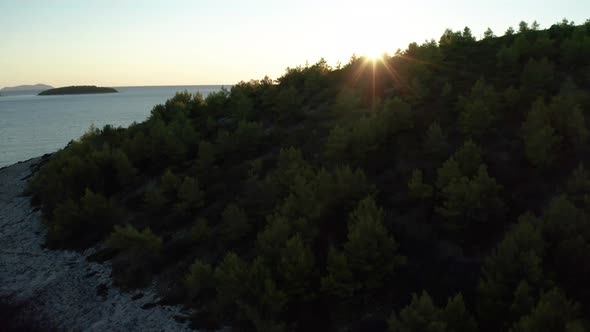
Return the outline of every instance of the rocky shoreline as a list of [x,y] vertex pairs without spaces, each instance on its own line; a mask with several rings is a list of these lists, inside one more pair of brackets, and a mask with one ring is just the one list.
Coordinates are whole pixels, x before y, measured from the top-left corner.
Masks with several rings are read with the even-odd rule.
[[190,331],[189,324],[178,318],[188,315],[178,306],[154,305],[160,301],[153,288],[130,292],[123,292],[113,286],[111,278],[111,268],[108,262],[101,264],[88,261],[88,257],[97,251],[95,247],[82,252],[49,250],[43,247],[45,231],[39,212],[30,205],[30,199],[22,194],[27,181],[41,158],[36,158],[0,169],[0,312],[0,325],[8,330],[63,331]]

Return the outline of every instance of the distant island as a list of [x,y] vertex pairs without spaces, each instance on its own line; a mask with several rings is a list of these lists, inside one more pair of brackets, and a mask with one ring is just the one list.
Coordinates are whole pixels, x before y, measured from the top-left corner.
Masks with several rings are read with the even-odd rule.
[[1,89],[0,88],[0,92],[4,92],[23,91],[41,91],[49,89],[52,89],[53,87],[48,85],[42,84],[36,84],[34,85],[20,85],[12,87],[5,87]]
[[117,93],[117,90],[109,87],[85,86],[70,86],[66,87],[63,87],[50,89],[42,92],[37,95],[43,96],[46,95],[63,95],[86,94],[90,94],[113,93]]
[[48,89],[52,89],[53,87],[48,85],[42,84],[37,84],[33,85],[22,85],[10,87],[5,87],[0,90],[0,96],[21,95],[33,95],[37,94],[41,91],[47,90]]

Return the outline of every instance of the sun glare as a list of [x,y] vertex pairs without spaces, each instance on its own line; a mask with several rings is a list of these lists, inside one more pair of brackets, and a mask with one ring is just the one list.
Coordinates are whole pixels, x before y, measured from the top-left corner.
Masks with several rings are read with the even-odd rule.
[[374,49],[370,49],[372,50],[367,50],[365,53],[365,55],[368,59],[373,60],[373,61],[382,59],[383,53],[385,52]]

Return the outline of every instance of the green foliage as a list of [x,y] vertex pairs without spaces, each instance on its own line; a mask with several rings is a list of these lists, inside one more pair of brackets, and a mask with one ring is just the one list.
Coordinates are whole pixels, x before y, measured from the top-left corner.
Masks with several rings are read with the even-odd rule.
[[562,61],[569,65],[578,66],[588,63],[588,56],[590,53],[590,35],[581,27],[577,27],[570,38],[566,39],[562,42],[561,47]]
[[107,199],[100,194],[92,192],[88,188],[85,193],[78,202],[74,201],[70,199],[58,205],[53,213],[53,218],[48,221],[49,226],[48,239],[49,244],[56,247],[79,247],[92,244],[110,231],[114,224],[120,221],[122,217],[122,212],[112,201]]
[[433,122],[428,128],[424,142],[424,149],[428,154],[431,158],[437,159],[448,156],[449,146],[448,139],[437,122]]
[[334,104],[332,107],[333,112],[342,117],[346,118],[354,116],[362,107],[360,98],[354,90],[348,89],[346,88],[339,92],[335,99]]
[[386,132],[390,134],[394,134],[401,131],[414,129],[414,121],[411,106],[399,98],[384,100],[382,111],[376,119],[378,121],[383,121],[386,128]]
[[423,176],[421,170],[414,170],[410,179],[408,185],[409,196],[414,199],[421,200],[429,199],[433,193],[433,187],[423,182]]
[[226,131],[220,131],[217,136],[216,142],[217,154],[227,160],[231,160],[235,159],[234,154],[238,154],[241,156],[249,156],[255,153],[260,147],[264,134],[263,129],[261,124],[257,122],[240,121],[234,132],[230,133]]
[[357,207],[350,215],[347,240],[344,244],[342,251],[331,250],[329,255],[328,262],[328,274],[322,280],[322,287],[328,294],[350,300],[352,295],[356,297],[355,301],[367,304],[384,287],[386,283],[393,275],[398,267],[406,262],[404,257],[396,253],[398,245],[383,225],[384,211],[377,207],[373,199],[369,197],[359,202]]
[[197,167],[200,174],[204,175],[211,171],[216,161],[217,156],[216,155],[217,152],[214,145],[212,143],[205,141],[199,141]]
[[527,314],[533,308],[535,300],[533,294],[532,295],[533,290],[525,280],[522,280],[514,292],[513,299],[514,299],[509,309],[513,317],[521,317]]
[[327,159],[333,160],[337,160],[342,158],[349,153],[350,137],[351,136],[348,130],[342,126],[336,125],[330,132],[325,144],[325,154]]
[[184,281],[186,289],[189,293],[191,298],[203,297],[209,295],[214,287],[214,277],[211,265],[204,263],[200,260],[196,260],[189,268],[189,272]]
[[584,282],[590,277],[590,260],[585,253],[590,249],[590,227],[587,214],[582,210],[578,208],[564,195],[559,195],[551,201],[543,216],[542,220],[541,231],[549,248],[548,253],[548,264],[555,273],[556,279],[562,282],[565,288],[570,294],[574,294],[577,298],[586,299],[590,294],[583,286]]
[[196,178],[189,177],[185,177],[184,179],[178,188],[177,196],[178,198],[178,202],[175,207],[182,214],[187,214],[191,215],[197,212],[200,207],[204,204],[203,198],[204,194],[202,190],[200,189],[199,184]]
[[312,250],[303,241],[299,235],[295,235],[288,240],[284,245],[278,267],[278,274],[283,284],[283,288],[286,294],[289,298],[301,300],[309,300],[315,296],[314,291],[311,289],[314,271],[315,259]]
[[521,76],[521,84],[523,88],[535,94],[539,94],[546,90],[554,80],[554,66],[547,58],[543,58],[540,60],[531,59],[526,63]]
[[540,232],[535,226],[534,218],[530,215],[524,215],[519,219],[519,223],[510,230],[494,251],[485,261],[478,289],[480,301],[478,307],[482,323],[501,329],[506,329],[515,320],[530,308],[534,294],[531,292],[544,284],[544,275],[542,266],[545,249],[545,244]]
[[127,224],[124,228],[115,224],[114,229],[107,242],[110,247],[128,252],[138,258],[144,259],[148,259],[156,257],[161,253],[162,247],[162,242],[161,238],[152,233],[152,232],[148,227],[141,232],[131,225]]
[[560,290],[553,289],[541,296],[538,303],[532,310],[529,315],[522,317],[511,330],[515,332],[552,331],[580,331],[584,330],[582,323],[578,305],[568,300]]
[[364,161],[369,160],[376,157],[378,151],[382,150],[392,137],[404,131],[412,129],[414,125],[413,115],[410,105],[398,98],[387,100],[383,103],[383,108],[376,113],[372,113],[359,119],[352,124],[345,126],[334,126],[327,137],[325,144],[325,156],[330,160],[339,162],[344,161],[350,162],[354,164],[360,164]]
[[229,97],[229,108],[233,114],[234,114],[240,119],[248,120],[255,117],[254,110],[254,101],[247,95],[247,91],[244,87],[245,82],[243,85],[237,85],[232,87]]
[[413,294],[411,303],[400,312],[399,319],[394,314],[389,321],[389,331],[394,332],[416,332],[420,331],[431,332],[442,332],[446,331],[446,324],[441,319],[440,309],[436,307],[431,298],[425,291],[419,297],[415,294]]
[[480,135],[486,131],[490,126],[494,118],[489,109],[487,105],[481,100],[474,101],[476,102],[468,104],[463,112],[462,112],[459,120],[463,133],[473,136]]
[[439,40],[439,44],[441,48],[448,47],[458,47],[463,46],[467,44],[475,42],[475,38],[472,34],[470,28],[465,27],[463,31],[458,31],[454,32],[447,28]]
[[303,100],[297,90],[294,86],[291,86],[280,90],[275,98],[275,104],[273,110],[278,121],[283,122],[295,121],[301,119],[304,115],[302,107]]
[[280,215],[275,215],[268,218],[269,219],[266,226],[262,231],[258,233],[257,240],[257,247],[260,254],[263,257],[268,261],[273,262],[278,262],[281,248],[291,236],[293,232],[291,223],[284,217]]
[[557,134],[551,125],[548,112],[542,101],[537,101],[529,113],[525,122],[522,127],[523,137],[525,145],[525,154],[528,159],[535,167],[546,168],[550,167],[555,159],[556,150],[562,139]]
[[301,176],[304,178],[311,178],[313,174],[311,167],[303,158],[301,150],[293,147],[281,149],[278,157],[277,168],[271,179],[284,191],[288,191],[294,185],[294,181],[297,176]]
[[314,224],[306,225],[306,221],[326,220],[326,216],[342,217],[340,211],[348,211],[361,198],[373,193],[375,189],[370,183],[364,173],[359,169],[353,171],[349,166],[335,168],[332,172],[322,169],[316,172],[309,171],[309,177],[298,175],[292,180],[292,184],[285,194],[285,198],[276,207],[276,212],[280,215],[295,222],[298,231],[307,239],[314,238],[316,231]]
[[449,299],[445,308],[438,308],[425,290],[420,296],[413,294],[411,303],[400,311],[399,318],[394,312],[391,316],[388,322],[389,331],[394,332],[416,332],[421,331],[444,332],[448,331],[457,332],[473,332],[477,331],[477,326],[474,319],[466,308],[461,293]]
[[114,230],[106,241],[107,246],[111,248],[119,251],[119,255],[113,261],[113,270],[112,275],[114,280],[117,285],[128,288],[143,287],[147,286],[155,269],[160,262],[163,249],[162,239],[147,228],[142,231],[137,230],[134,226],[128,224],[124,227],[115,225]]
[[[154,166],[159,168],[172,163],[176,163],[182,160],[186,157],[188,150],[186,146],[182,144],[176,130],[172,128],[172,125],[167,125],[163,120],[156,119],[151,126],[147,135],[150,139],[150,143],[149,160]],[[174,122],[178,125],[185,123],[181,120]]]
[[447,331],[460,332],[473,332],[478,331],[477,324],[474,318],[467,309],[462,295],[460,293],[449,299],[446,306],[441,312],[442,320],[446,323]]
[[281,331],[285,328],[284,323],[280,322],[280,317],[287,303],[287,295],[281,290],[277,286],[275,282],[272,278],[270,272],[261,259],[255,259],[249,267],[244,287],[247,291],[242,299],[238,302],[239,314],[245,321],[253,326],[256,331]]
[[[467,140],[460,149],[457,150],[453,156],[443,163],[441,167],[437,169],[437,176],[436,185],[439,189],[443,190],[455,182],[462,182],[465,186],[469,180],[468,178],[476,175],[482,164],[481,149],[471,140]],[[464,176],[465,180],[461,180]],[[459,190],[459,187],[454,188]]]
[[437,169],[437,176],[436,185],[440,190],[446,187],[454,181],[459,179],[462,175],[459,165],[455,160],[454,157],[452,157],[445,161],[441,167]]
[[249,222],[245,211],[236,205],[234,204],[229,204],[223,211],[221,221],[221,238],[228,243],[234,242],[246,236],[251,229],[251,226]]
[[520,55],[517,49],[512,47],[503,46],[497,53],[496,57],[497,57],[498,66],[502,68],[507,68],[515,67],[518,63]]
[[498,96],[493,86],[487,84],[484,79],[478,79],[472,88],[469,97],[460,97],[458,104],[460,110],[459,123],[463,133],[469,136],[478,137],[483,135],[493,123],[498,106]]
[[248,268],[245,262],[240,259],[235,253],[229,251],[225,256],[221,263],[215,268],[214,275],[215,286],[217,294],[217,301],[224,311],[233,311],[237,310],[236,305],[236,300],[241,298],[247,291],[246,285],[248,274]]
[[202,218],[198,218],[193,226],[191,230],[191,236],[194,241],[198,243],[205,242],[209,240],[210,240],[211,234],[212,233],[211,228],[208,223],[206,219]]
[[[414,43],[376,62],[354,56],[348,64],[332,68],[324,61],[289,69],[276,81],[266,78],[241,83],[206,96],[181,91],[162,105],[155,106],[147,120],[125,128],[93,127],[79,139],[41,161],[27,188],[48,226],[47,242],[51,247],[82,249],[104,240],[106,249],[97,253],[97,258],[111,255],[114,282],[125,287],[147,286],[156,278],[161,298],[186,305],[202,329],[230,328],[247,331],[369,330],[383,328],[391,311],[390,328],[395,331],[507,331],[554,330],[581,331],[589,327],[581,318],[590,308],[590,258],[590,178],[586,171],[589,134],[585,114],[590,104],[590,25],[575,26],[568,19],[542,31],[535,22],[521,25],[519,34],[510,28],[503,37],[496,37],[489,28],[478,42],[469,28],[445,31],[439,42]],[[459,291],[443,307],[435,302]],[[539,212],[539,218],[527,213],[516,222],[514,217],[528,211]],[[477,316],[470,316],[470,304],[477,304]],[[405,303],[420,288],[426,291]]]
[[503,204],[499,196],[502,186],[498,184],[496,180],[488,175],[487,168],[482,164],[478,170],[476,175],[471,178],[463,176],[461,178],[452,180],[449,184],[442,189],[443,203],[437,210],[442,216],[454,221],[451,227],[461,229],[468,226],[473,222],[487,222],[491,216],[502,214]]
[[476,174],[482,162],[481,149],[471,140],[467,140],[459,150],[457,150],[453,156],[459,165],[460,170],[462,175],[467,176],[472,176]]
[[228,105],[230,93],[226,88],[222,88],[220,91],[216,92],[209,93],[205,99],[205,105],[206,103],[205,111],[207,114],[211,114],[213,116],[218,116],[222,114]]
[[158,185],[154,184],[149,185],[144,194],[144,203],[146,208],[150,211],[156,213],[162,212],[165,207],[177,198],[177,192],[181,182],[180,178],[172,173],[169,169],[161,177]]
[[583,202],[585,196],[590,194],[590,175],[585,168],[583,164],[579,164],[573,171],[566,183],[566,191],[572,200],[579,203]]
[[161,211],[165,207],[168,202],[168,200],[161,191],[157,189],[152,186],[150,186],[146,191],[144,195],[144,199],[145,205],[147,209],[156,213]]
[[548,111],[550,114],[552,123],[555,125],[556,130],[560,132],[563,137],[574,147],[581,147],[586,145],[589,134],[585,121],[585,117],[580,106],[577,101],[577,98],[571,95],[563,94],[553,98],[551,103],[548,107]]
[[181,184],[181,180],[177,175],[173,174],[169,169],[162,175],[160,185],[162,194],[167,195],[165,196],[171,197],[175,195],[179,188]]

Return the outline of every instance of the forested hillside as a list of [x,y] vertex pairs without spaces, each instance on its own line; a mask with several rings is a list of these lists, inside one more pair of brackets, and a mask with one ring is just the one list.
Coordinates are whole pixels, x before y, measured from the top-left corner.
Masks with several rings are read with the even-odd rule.
[[518,31],[510,29],[499,38],[490,30],[478,41],[467,27],[463,32],[445,31],[440,40],[408,45],[406,50],[375,60],[353,57],[348,64],[333,69],[324,62],[288,69],[280,79],[244,82],[206,97],[181,92],[162,105],[155,106],[147,120],[129,127],[93,129],[52,156],[30,182],[29,192],[42,209],[49,230],[47,244],[52,248],[82,249],[101,243],[103,250],[95,258],[113,260],[115,282],[123,288],[143,287],[154,281],[167,303],[181,303],[193,309],[196,328],[232,326],[245,331],[454,331],[590,331],[590,175],[590,146],[587,118],[590,108],[590,21],[580,26],[566,20],[546,30],[521,22]]

